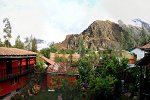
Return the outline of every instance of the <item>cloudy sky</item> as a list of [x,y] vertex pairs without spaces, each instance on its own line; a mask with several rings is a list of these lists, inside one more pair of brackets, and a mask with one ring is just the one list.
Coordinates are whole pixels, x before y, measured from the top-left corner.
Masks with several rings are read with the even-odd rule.
[[95,20],[110,20],[116,22],[120,19],[124,21],[126,23],[130,23],[131,19],[139,18],[149,23],[150,23],[150,12],[149,14],[150,5],[149,7],[150,1],[148,0],[0,0],[0,36],[2,39],[4,26],[3,23],[3,18],[9,18],[11,24],[12,30],[12,34],[13,38],[12,41],[19,35],[23,38],[31,35],[31,34],[37,38],[44,39],[47,43],[52,41],[57,42],[64,40],[67,34],[71,34],[80,33],[85,29]]

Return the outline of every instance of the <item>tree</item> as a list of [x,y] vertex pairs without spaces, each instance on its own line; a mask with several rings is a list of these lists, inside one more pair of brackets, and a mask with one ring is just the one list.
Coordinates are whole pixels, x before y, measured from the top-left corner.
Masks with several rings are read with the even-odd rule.
[[50,42],[52,43],[49,43],[47,48],[42,48],[44,49],[40,50],[40,53],[44,55],[42,56],[48,57],[46,58],[50,58],[50,52],[55,53],[58,51],[58,47],[57,49],[54,45],[54,42]]
[[[104,55],[103,54],[101,61],[99,58],[94,52],[90,52],[92,53],[87,54],[83,57],[80,59],[79,66],[79,78],[78,80],[82,89],[82,92],[84,96],[90,98],[88,99],[97,100],[98,98],[103,99],[110,99],[114,97],[119,97],[120,92],[121,94],[121,81],[123,77],[123,74],[122,74],[127,67],[127,64],[128,60],[123,58],[119,58],[115,56],[111,55],[112,56]],[[117,95],[119,95],[118,96],[114,96]]]
[[149,41],[150,35],[148,35],[146,31],[142,25],[142,29],[140,35],[141,41],[140,39],[140,44],[141,46],[146,45]]
[[50,48],[44,48],[40,50],[40,52],[44,57],[49,58],[50,58],[50,54],[51,50]]
[[79,44],[78,51],[82,58],[84,56],[86,52],[83,39],[84,38],[80,37],[79,42]]
[[32,34],[30,37],[26,37],[25,40],[25,49],[30,51],[37,52],[37,42],[35,37],[32,37]]
[[14,46],[15,48],[24,49],[24,44],[20,39],[20,35],[18,35],[15,41],[15,45]]
[[77,85],[77,81],[75,79],[74,81],[74,76],[71,76],[66,74],[65,77],[67,78],[62,78],[58,76],[54,77],[52,77],[52,81],[53,80],[56,85],[57,83],[57,85],[61,83],[61,87],[60,85],[59,88],[56,88],[55,91],[56,94],[61,94],[63,100],[83,100],[81,98],[81,94],[79,93],[79,89]]
[[11,45],[10,40],[12,36],[11,35],[11,26],[8,18],[4,18],[3,21],[4,25],[5,23],[5,28],[3,30],[4,34],[5,32],[4,39],[5,39],[4,44],[6,47],[11,47]]
[[[121,33],[121,43],[122,49],[129,50],[131,50],[136,47],[142,46],[150,42],[149,40],[150,38],[149,32],[142,26],[142,27],[139,32],[141,33],[135,33],[133,29],[131,28],[132,29],[128,28],[130,29],[127,28],[124,32]],[[136,35],[137,38],[135,38]]]
[[29,37],[26,37],[25,40],[25,49],[27,50],[31,50],[31,42]]
[[45,64],[43,59],[38,55],[37,54],[36,61],[36,71],[39,72],[44,72],[45,70]]
[[32,41],[31,45],[32,43],[31,51],[36,52],[37,52],[37,42],[35,38],[32,38],[31,42]]
[[0,47],[3,47],[4,45],[2,41],[1,40],[0,38]]

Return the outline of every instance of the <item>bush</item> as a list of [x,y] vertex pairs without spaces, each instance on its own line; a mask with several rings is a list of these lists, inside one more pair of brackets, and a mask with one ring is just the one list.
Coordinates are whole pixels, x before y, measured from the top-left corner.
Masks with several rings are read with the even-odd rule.
[[[80,60],[79,65],[79,75],[80,75],[78,80],[80,84],[80,88],[82,88],[82,92],[84,95],[86,97],[93,100],[96,100],[100,98],[103,99],[117,99],[116,94],[120,94],[121,96],[121,82],[120,82],[123,77],[123,74],[122,74],[127,67],[127,64],[128,60],[123,58],[119,58],[115,56],[111,55],[112,56],[105,55],[104,54],[103,59],[99,60],[99,59],[96,54],[91,53],[93,54],[87,54],[89,55],[84,57]],[[82,85],[86,83],[88,85],[85,87]],[[109,98],[110,97],[112,98]]]

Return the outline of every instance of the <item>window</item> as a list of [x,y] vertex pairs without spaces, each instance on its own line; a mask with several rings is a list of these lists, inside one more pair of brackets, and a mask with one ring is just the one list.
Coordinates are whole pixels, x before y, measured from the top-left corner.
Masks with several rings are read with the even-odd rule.
[[11,60],[7,60],[6,63],[6,71],[7,75],[12,74],[12,61]]
[[15,85],[15,84],[19,83],[19,78],[15,78],[11,80],[11,85]]

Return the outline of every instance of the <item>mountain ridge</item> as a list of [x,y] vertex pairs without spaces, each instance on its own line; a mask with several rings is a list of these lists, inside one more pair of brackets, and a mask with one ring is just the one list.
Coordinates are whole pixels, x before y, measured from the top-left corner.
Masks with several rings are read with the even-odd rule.
[[[140,41],[140,38],[145,35],[149,35],[149,33],[147,29],[145,27],[144,29],[140,27],[130,25],[126,25],[122,22],[115,23],[108,20],[104,21],[100,20],[96,20],[91,24],[89,25],[87,29],[86,29],[82,32],[79,34],[73,34],[67,35],[65,40],[60,43],[56,44],[63,48],[70,49],[77,49],[79,46],[79,41],[81,38],[83,39],[85,48],[88,49],[98,50],[105,49],[129,49],[129,47],[128,45],[132,46],[133,44],[133,47],[138,46],[143,44],[137,42]],[[144,43],[148,42],[150,41],[147,41]],[[143,34],[141,33],[144,32]]]

